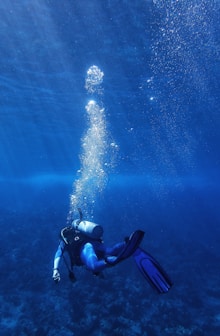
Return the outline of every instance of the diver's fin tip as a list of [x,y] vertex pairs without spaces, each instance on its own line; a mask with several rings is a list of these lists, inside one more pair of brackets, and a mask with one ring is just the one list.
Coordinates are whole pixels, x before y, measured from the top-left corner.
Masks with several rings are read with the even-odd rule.
[[168,292],[171,288],[173,285],[173,283],[167,274],[162,267],[156,260],[155,258],[141,248],[137,248],[133,256],[138,268],[142,274],[154,289],[160,294],[164,294]]

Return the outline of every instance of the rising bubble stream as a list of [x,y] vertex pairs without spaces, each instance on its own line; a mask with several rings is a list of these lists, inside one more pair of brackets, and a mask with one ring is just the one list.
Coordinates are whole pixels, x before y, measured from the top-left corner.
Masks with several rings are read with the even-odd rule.
[[[78,177],[73,184],[73,191],[70,197],[70,209],[68,219],[68,221],[78,215],[77,208],[80,207],[83,211],[85,217],[89,218],[93,217],[94,208],[97,197],[103,190],[107,183],[109,167],[112,167],[114,154],[117,150],[117,146],[110,138],[106,124],[105,110],[101,101],[97,103],[96,100],[90,100],[85,108],[87,116],[88,128],[81,140],[81,152],[80,159],[81,167],[78,172]],[[88,93],[100,96],[103,92],[102,85],[104,73],[96,66],[91,66],[87,72],[85,87],[86,87]]]

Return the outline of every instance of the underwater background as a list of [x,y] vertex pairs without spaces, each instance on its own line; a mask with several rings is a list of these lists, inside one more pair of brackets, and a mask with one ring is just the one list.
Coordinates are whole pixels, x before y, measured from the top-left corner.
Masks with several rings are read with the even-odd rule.
[[[0,230],[1,234],[0,285],[0,335],[69,336],[140,335],[145,336],[174,335],[215,336],[220,333],[220,295],[219,291],[220,233],[220,179],[220,114],[220,31],[219,26],[220,4],[219,0],[119,0],[42,0],[26,1],[5,0],[0,2],[0,102],[0,181]],[[175,284],[168,294],[158,295],[141,276],[131,258],[113,268],[106,270],[104,280],[92,275],[83,268],[75,268],[77,283],[71,284],[65,265],[61,265],[61,281],[57,286],[52,279],[53,258],[57,247],[60,230],[68,223],[68,214],[75,215],[76,205],[81,207],[85,217],[104,226],[104,242],[110,245],[122,240],[138,227],[146,232],[142,246],[160,261]],[[98,72],[93,77],[89,71],[93,65]]]

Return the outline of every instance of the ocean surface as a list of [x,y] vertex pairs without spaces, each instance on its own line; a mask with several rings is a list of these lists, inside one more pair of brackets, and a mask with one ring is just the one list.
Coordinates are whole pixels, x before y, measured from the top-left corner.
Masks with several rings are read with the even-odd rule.
[[[0,231],[1,235],[0,282],[0,335],[5,336],[126,336],[166,336],[170,335],[215,336],[220,335],[220,245],[220,93],[220,2],[216,0],[64,0],[48,0],[28,1],[5,0],[0,2],[0,184]],[[142,246],[160,262],[174,282],[173,288],[166,295],[158,295],[140,274],[132,258],[104,271],[104,279],[94,276],[82,267],[75,268],[76,282],[71,284],[64,262],[60,266],[61,282],[55,285],[52,278],[53,259],[57,248],[60,230],[69,223],[70,218],[78,218],[77,207],[81,208],[85,218],[103,226],[105,244],[111,245],[122,240],[136,229],[145,230],[145,237]]]

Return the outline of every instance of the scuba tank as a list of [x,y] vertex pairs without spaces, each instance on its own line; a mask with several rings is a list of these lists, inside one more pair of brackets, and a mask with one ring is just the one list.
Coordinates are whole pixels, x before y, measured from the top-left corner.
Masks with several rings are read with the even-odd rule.
[[92,222],[84,220],[80,221],[78,220],[74,220],[72,223],[73,228],[81,232],[87,236],[93,239],[98,239],[102,238],[103,233],[103,229],[102,226]]
[[103,227],[95,223],[89,221],[83,220],[83,216],[82,212],[80,208],[78,208],[80,219],[76,220],[75,219],[72,223],[72,226],[74,229],[79,231],[84,234],[90,238],[95,239],[101,239],[103,234]]

